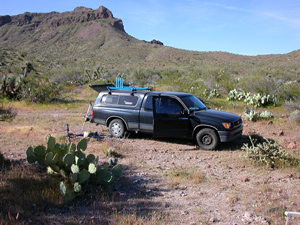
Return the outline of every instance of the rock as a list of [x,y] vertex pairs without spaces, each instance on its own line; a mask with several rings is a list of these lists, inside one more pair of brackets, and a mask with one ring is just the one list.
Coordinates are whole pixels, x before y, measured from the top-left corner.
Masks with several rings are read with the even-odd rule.
[[280,130],[280,133],[279,131],[278,136],[283,136],[284,134],[283,130]]
[[219,222],[219,219],[214,217],[212,218],[210,218],[210,222],[217,223],[215,222]]
[[157,40],[153,39],[153,40],[149,42],[144,40],[143,41],[147,43],[161,45],[165,45],[163,43]]
[[244,218],[247,220],[245,221],[252,222],[253,221],[253,217],[252,219],[253,215],[253,212],[251,212],[247,211],[246,213],[245,211]]
[[296,147],[296,142],[291,142],[290,144],[289,142],[288,148],[291,149],[296,149],[297,145]]
[[163,45],[163,43],[157,40],[153,39],[150,43],[152,44]]
[[167,202],[163,202],[162,205],[164,208],[168,208],[170,206]]
[[240,179],[244,182],[249,182],[251,180],[247,177],[243,177]]

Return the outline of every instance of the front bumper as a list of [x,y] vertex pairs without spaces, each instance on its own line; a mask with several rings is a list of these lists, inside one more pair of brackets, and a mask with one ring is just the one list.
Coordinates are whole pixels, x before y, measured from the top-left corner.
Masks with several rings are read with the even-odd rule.
[[240,126],[233,130],[225,131],[218,131],[221,143],[222,142],[229,142],[237,138],[242,135],[243,127],[243,125]]

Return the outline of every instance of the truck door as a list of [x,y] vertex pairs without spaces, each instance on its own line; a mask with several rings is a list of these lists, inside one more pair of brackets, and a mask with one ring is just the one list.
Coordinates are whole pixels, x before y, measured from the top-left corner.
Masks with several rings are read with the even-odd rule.
[[168,96],[154,96],[153,99],[153,109],[154,131],[154,137],[187,137],[189,134],[189,127],[190,125],[189,116],[184,109],[183,105],[175,98]]
[[140,129],[142,132],[149,133],[153,133],[153,109],[152,96],[148,96],[150,95],[146,96],[145,95],[145,99],[143,103],[140,111]]

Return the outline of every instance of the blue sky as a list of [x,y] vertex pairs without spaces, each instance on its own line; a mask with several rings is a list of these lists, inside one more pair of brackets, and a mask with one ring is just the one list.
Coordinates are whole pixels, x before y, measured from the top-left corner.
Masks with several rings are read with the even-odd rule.
[[31,0],[0,0],[0,15],[15,15],[27,12],[49,12],[54,11],[58,12],[71,11],[78,6],[84,6],[89,8],[96,9],[102,5],[111,10],[114,16],[123,20],[125,31],[130,35],[138,39],[143,40],[150,41],[154,39],[161,41],[167,46],[183,49],[198,51],[223,51],[237,54],[248,55],[284,54],[300,48],[300,0],[83,0],[53,0],[49,1]]

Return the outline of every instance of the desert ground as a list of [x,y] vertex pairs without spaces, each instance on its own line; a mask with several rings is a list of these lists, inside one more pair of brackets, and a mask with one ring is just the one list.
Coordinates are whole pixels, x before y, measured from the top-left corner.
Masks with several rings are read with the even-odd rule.
[[[86,110],[86,104],[82,103],[75,105],[34,107],[20,103],[12,106],[17,113],[16,117],[11,121],[0,122],[0,150],[6,160],[13,162],[18,162],[15,167],[23,170],[37,167],[26,162],[26,150],[29,145],[35,145],[45,144],[45,138],[49,133],[59,142],[67,141],[65,124],[69,124],[70,132],[78,135],[84,131],[93,132],[99,132],[101,139],[89,138],[87,151],[100,157],[100,162],[106,162],[109,158],[103,153],[112,146],[119,155],[118,162],[123,168],[123,174],[114,181],[112,185],[107,187],[96,187],[98,191],[85,193],[71,204],[53,203],[42,208],[32,203],[30,207],[21,201],[25,197],[21,194],[18,201],[2,212],[10,212],[11,221],[32,224],[182,224],[285,224],[284,211],[300,211],[300,179],[299,166],[288,165],[277,168],[270,168],[252,161],[247,156],[241,149],[244,143],[249,143],[249,135],[255,135],[277,141],[292,157],[299,158],[299,125],[289,121],[287,112],[278,110],[274,111],[275,119],[253,122],[244,120],[244,127],[243,136],[234,142],[221,144],[218,150],[206,151],[198,149],[193,140],[179,139],[155,139],[149,136],[138,134],[131,134],[122,139],[110,138],[106,127],[100,126],[87,122],[81,131]],[[6,177],[11,172],[7,169],[0,172],[2,194],[13,182]],[[290,218],[290,224],[300,224],[299,218]],[[80,137],[75,137],[70,140],[75,143],[79,141]],[[22,172],[18,175],[22,178]],[[6,214],[1,217],[7,218]]]

